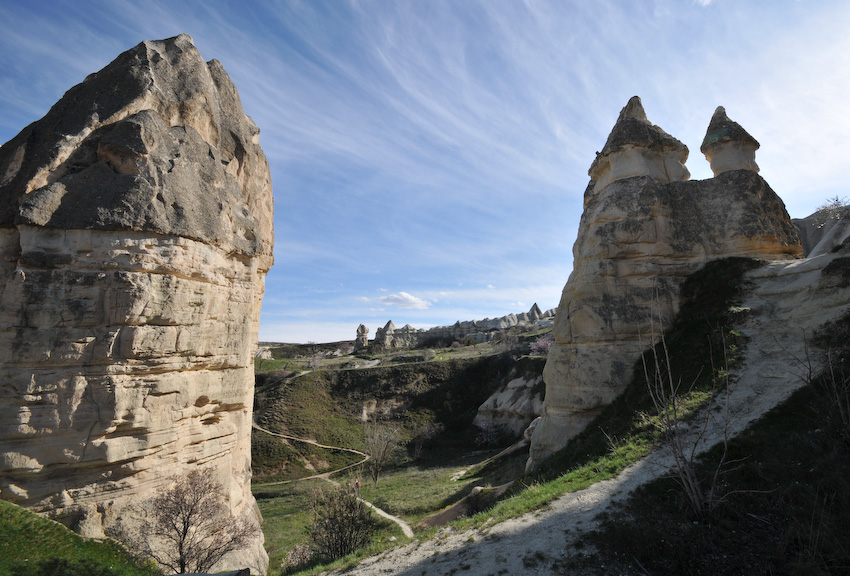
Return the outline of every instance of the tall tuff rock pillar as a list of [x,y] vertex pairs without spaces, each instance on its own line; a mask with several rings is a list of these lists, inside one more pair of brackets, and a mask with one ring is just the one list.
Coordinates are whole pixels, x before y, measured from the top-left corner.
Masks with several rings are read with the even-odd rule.
[[[622,392],[632,377],[633,367],[653,336],[652,318],[656,324],[655,332],[668,328],[680,307],[679,289],[685,278],[709,261],[730,256],[785,258],[801,254],[800,240],[780,199],[757,173],[754,162],[719,173],[711,180],[688,181],[686,146],[647,120],[639,98],[633,97],[621,113],[604,148],[592,164],[578,236],[574,248],[574,269],[563,291],[554,326],[555,341],[543,372],[546,388],[544,416],[534,430],[528,466],[530,470],[573,438],[608,404]],[[723,145],[715,130],[714,120],[705,139]]]
[[[102,536],[135,506],[164,486],[170,476],[201,468],[222,482],[231,516],[261,521],[250,489],[250,439],[253,395],[253,359],[265,276],[272,263],[272,192],[268,164],[258,142],[259,128],[244,114],[236,88],[218,61],[204,62],[188,35],[138,45],[72,89],[43,117],[0,149],[0,497],[46,513],[88,536]],[[219,568],[251,566],[254,572],[266,572],[268,562],[260,535],[250,548],[231,555]]]
[[354,351],[356,352],[368,348],[368,335],[369,329],[364,324],[360,324],[357,329],[356,334],[356,338],[354,344]]

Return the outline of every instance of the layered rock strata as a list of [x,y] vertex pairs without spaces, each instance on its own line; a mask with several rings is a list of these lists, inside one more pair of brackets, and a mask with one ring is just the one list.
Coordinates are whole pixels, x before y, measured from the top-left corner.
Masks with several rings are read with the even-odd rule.
[[[201,468],[221,481],[231,516],[261,522],[251,491],[250,439],[253,396],[253,363],[265,276],[272,263],[272,192],[268,164],[258,142],[259,130],[242,109],[237,90],[218,61],[204,62],[189,36],[141,43],[71,90],[43,117],[0,148],[0,430],[0,496],[58,519],[87,536],[101,537],[175,475]],[[250,547],[228,557],[218,568],[251,566],[253,572],[265,573],[268,563],[260,533]]]
[[[534,430],[528,467],[532,468],[563,446],[624,390],[632,376],[633,367],[640,355],[671,322],[679,308],[679,288],[685,278],[711,260],[733,256],[768,258],[790,258],[802,254],[801,242],[780,198],[756,172],[754,160],[745,169],[722,170],[712,179],[691,182],[682,163],[687,157],[687,148],[647,120],[639,99],[634,96],[623,110],[603,151],[592,164],[577,240],[573,249],[574,269],[563,291],[554,326],[555,341],[545,365],[545,414]],[[717,134],[716,113],[705,139]]]

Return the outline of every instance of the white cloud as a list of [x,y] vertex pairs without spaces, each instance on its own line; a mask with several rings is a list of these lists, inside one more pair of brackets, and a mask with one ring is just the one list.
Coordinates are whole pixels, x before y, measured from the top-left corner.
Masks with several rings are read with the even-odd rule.
[[429,308],[432,303],[403,291],[398,293],[378,298],[377,300],[382,304],[404,309],[414,309],[423,310]]
[[695,3],[702,6],[709,6],[711,3],[712,5],[713,0],[695,0]]

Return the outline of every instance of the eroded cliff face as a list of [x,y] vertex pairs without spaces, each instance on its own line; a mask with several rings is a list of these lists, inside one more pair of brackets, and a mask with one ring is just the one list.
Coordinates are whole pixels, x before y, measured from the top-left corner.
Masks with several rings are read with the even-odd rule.
[[[218,61],[204,62],[189,36],[183,35],[168,40],[141,43],[71,90],[46,115],[0,148],[0,459],[0,496],[54,517],[87,536],[101,536],[175,475],[201,467],[222,482],[231,516],[261,521],[250,489],[250,440],[253,394],[253,361],[265,275],[272,263],[272,192],[268,165],[259,144],[257,126],[244,114],[236,89]],[[250,548],[231,555],[219,568],[250,566],[256,573],[267,571],[261,533]]]
[[592,178],[585,194],[585,205],[574,250],[574,269],[564,289],[554,323],[554,341],[543,373],[546,387],[544,416],[534,430],[528,468],[532,468],[563,446],[626,388],[639,355],[670,325],[679,308],[679,289],[685,278],[711,260],[733,256],[745,256],[772,259],[791,258],[803,253],[799,237],[781,200],[758,174],[753,155],[758,143],[718,108],[703,145],[715,171],[715,178],[692,182],[684,165],[688,148],[648,121],[637,96],[622,111],[607,143],[589,171]]

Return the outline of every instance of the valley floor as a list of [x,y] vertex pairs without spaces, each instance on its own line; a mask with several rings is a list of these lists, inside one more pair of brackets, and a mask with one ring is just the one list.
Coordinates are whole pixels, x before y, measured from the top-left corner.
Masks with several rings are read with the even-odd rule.
[[[565,563],[582,554],[591,554],[592,550],[578,550],[570,544],[582,533],[596,527],[596,517],[615,501],[624,499],[638,486],[669,473],[671,456],[659,450],[622,472],[616,478],[598,483],[584,490],[564,495],[544,509],[510,520],[464,532],[444,529],[427,542],[416,541],[388,551],[341,573],[360,576],[397,575],[405,576],[462,574],[477,575],[562,573]],[[823,281],[822,270],[835,256],[826,255],[792,262],[773,262],[750,273],[754,288],[740,305],[751,310],[749,319],[741,330],[749,339],[742,364],[728,398],[731,426],[716,427],[700,448],[707,449],[722,439],[724,433],[737,434],[803,386],[808,339],[813,329],[846,313],[850,304],[850,291]],[[569,574],[579,574],[572,562]]]

